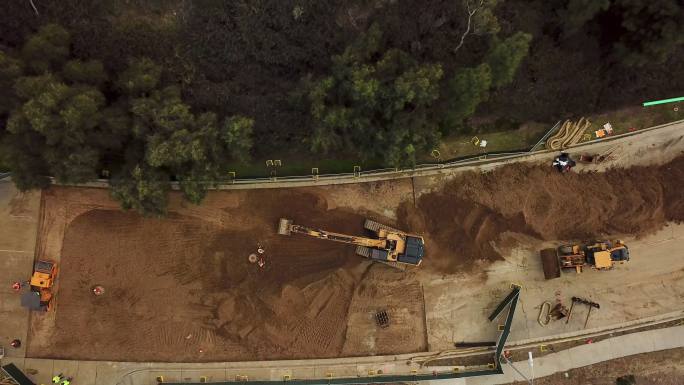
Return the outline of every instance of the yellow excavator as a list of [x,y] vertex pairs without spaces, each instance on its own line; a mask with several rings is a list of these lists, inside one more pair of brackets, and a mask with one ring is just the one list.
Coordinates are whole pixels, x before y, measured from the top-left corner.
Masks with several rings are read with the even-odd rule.
[[318,229],[314,229],[295,224],[290,219],[280,218],[277,234],[288,235],[296,233],[305,235],[320,239],[356,245],[356,254],[376,261],[394,265],[395,263],[416,266],[421,264],[424,253],[424,240],[422,236],[408,234],[402,231],[389,227],[368,219],[364,223],[364,228],[375,233],[378,238],[372,238],[342,234]]

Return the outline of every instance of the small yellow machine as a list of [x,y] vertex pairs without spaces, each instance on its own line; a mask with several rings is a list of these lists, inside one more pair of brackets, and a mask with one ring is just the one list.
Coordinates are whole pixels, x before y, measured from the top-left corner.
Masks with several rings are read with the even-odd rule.
[[612,241],[602,240],[600,241],[592,241],[585,244],[579,244],[563,245],[555,249],[545,249],[540,251],[543,266],[546,279],[550,279],[560,277],[561,269],[571,268],[580,273],[585,266],[589,266],[598,270],[605,270],[613,268],[615,262],[623,263],[630,260],[629,248],[620,240]]
[[58,270],[56,262],[44,260],[38,260],[34,266],[34,271],[30,281],[30,290],[22,295],[21,302],[23,306],[31,310],[42,311],[47,311],[52,310],[54,295],[54,285]]
[[367,219],[363,227],[375,233],[378,238],[372,238],[336,233],[318,229],[314,229],[299,225],[293,224],[292,220],[281,218],[279,222],[278,233],[282,235],[288,235],[295,233],[307,235],[315,238],[357,245],[356,254],[377,261],[387,263],[397,263],[418,266],[422,261],[424,253],[424,239],[420,236],[408,234],[404,232]]
[[604,240],[602,241],[594,241],[585,246],[587,262],[592,266],[598,269],[611,269],[614,262],[622,262],[629,261],[630,256],[628,248],[621,240],[611,241]]

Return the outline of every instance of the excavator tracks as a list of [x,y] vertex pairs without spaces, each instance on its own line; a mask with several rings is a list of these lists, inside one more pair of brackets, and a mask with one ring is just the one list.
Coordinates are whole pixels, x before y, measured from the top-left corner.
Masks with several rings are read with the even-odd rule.
[[356,249],[356,254],[363,257],[368,258],[370,258],[370,252],[371,252],[370,248],[369,248],[365,246],[357,246]]
[[364,223],[364,228],[373,232],[377,233],[382,229],[388,230],[393,232],[404,233],[403,231],[387,226],[369,219],[366,219]]

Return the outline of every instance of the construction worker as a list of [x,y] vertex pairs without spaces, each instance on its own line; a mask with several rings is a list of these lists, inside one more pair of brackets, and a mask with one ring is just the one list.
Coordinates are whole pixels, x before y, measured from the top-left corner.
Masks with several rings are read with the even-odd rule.
[[572,167],[576,166],[576,162],[570,158],[570,156],[566,153],[562,153],[557,157],[555,158],[552,164],[553,167],[556,167],[557,170],[562,173],[570,171]]
[[61,382],[63,374],[61,373],[52,377],[52,383],[57,384]]
[[68,378],[66,378],[62,380],[61,385],[70,385],[70,381],[73,379],[70,377]]

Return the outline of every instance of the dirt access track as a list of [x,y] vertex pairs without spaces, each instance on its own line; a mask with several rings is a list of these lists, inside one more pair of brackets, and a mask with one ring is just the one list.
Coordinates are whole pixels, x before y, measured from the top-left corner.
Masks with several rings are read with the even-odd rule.
[[[591,237],[599,235],[639,235],[653,233],[669,222],[681,222],[684,216],[681,188],[684,183],[684,156],[659,165],[561,175],[546,165],[525,163],[505,165],[485,174],[477,172],[459,173],[449,180],[430,178],[318,187],[211,192],[201,207],[185,203],[173,193],[167,219],[142,218],[133,212],[121,212],[103,189],[55,187],[43,192],[36,258],[58,259],[61,267],[55,312],[31,314],[28,357],[94,360],[178,362],[234,361],[380,355],[424,351],[430,348],[428,335],[439,325],[428,325],[423,285],[434,280],[462,278],[474,285],[487,279],[484,267],[506,258],[507,252],[519,243],[536,244],[551,240]],[[427,253],[420,269],[403,272],[356,257],[352,246],[311,239],[298,235],[287,237],[276,235],[277,220],[285,216],[296,223],[353,234],[361,234],[364,217],[424,235]],[[389,311],[392,325],[384,330],[376,326],[372,314],[381,309]],[[260,247],[265,250],[263,269],[247,260]],[[91,292],[93,285],[103,285],[106,294],[96,297]]]

